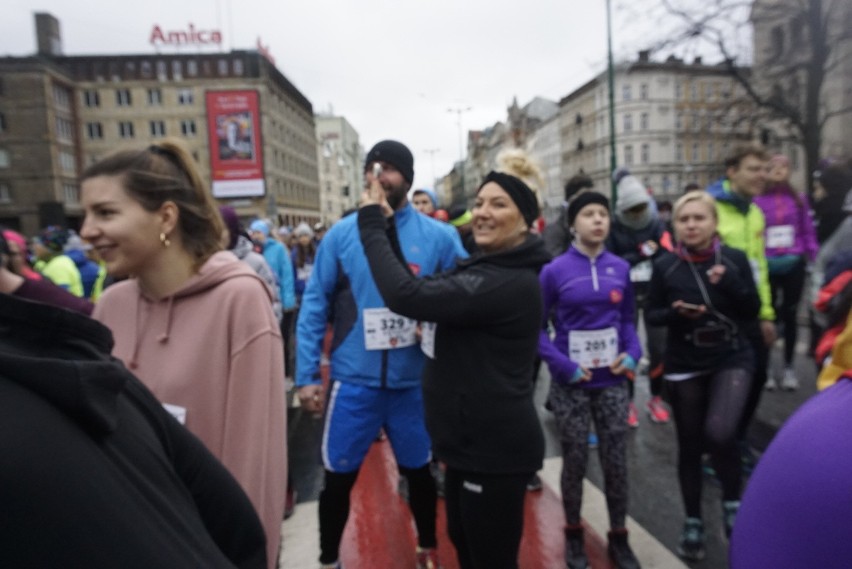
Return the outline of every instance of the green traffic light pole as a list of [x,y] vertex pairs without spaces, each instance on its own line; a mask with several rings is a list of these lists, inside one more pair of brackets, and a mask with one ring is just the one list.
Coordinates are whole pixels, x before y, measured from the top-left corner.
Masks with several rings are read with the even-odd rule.
[[615,171],[617,165],[616,146],[615,111],[614,74],[612,47],[611,18],[611,0],[606,0],[607,18],[608,65],[609,112],[610,126],[610,165],[609,178],[611,182],[611,203],[613,208],[617,200],[617,187],[612,175]]

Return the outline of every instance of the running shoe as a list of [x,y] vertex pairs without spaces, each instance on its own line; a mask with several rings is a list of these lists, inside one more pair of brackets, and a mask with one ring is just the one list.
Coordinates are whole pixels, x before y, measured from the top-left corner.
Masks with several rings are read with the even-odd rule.
[[704,545],[704,527],[701,519],[691,517],[686,519],[676,550],[679,556],[691,561],[699,561],[703,559],[706,553]]
[[629,406],[627,422],[628,426],[632,428],[638,428],[639,424],[638,413],[634,403],[630,401]]
[[436,548],[417,548],[417,569],[441,569]]
[[617,569],[640,569],[640,565],[628,542],[628,535],[626,529],[608,531],[608,542],[607,551],[611,560]]
[[799,382],[794,370],[792,367],[787,367],[785,369],[781,384],[781,388],[786,391],[796,391],[799,387]]
[[595,432],[594,431],[590,431],[588,437],[588,448],[593,449],[598,447],[599,443],[598,438]]
[[322,564],[320,565],[320,569],[342,569],[342,566],[339,561],[331,564]]
[[738,511],[740,507],[740,501],[723,501],[723,519],[726,537],[730,538]]
[[774,377],[770,376],[767,380],[764,387],[767,391],[774,391],[778,389],[778,385]]
[[647,411],[652,422],[657,423],[667,423],[670,419],[670,415],[663,402],[660,396],[653,396],[647,403]]

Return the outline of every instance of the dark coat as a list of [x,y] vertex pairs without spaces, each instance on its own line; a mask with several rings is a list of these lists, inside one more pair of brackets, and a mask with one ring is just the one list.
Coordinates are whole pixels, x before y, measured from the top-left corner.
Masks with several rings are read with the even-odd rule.
[[129,568],[147,569],[153,567],[266,568],[265,535],[250,502],[235,480],[194,435],[181,426],[122,364],[110,356],[113,338],[107,328],[84,315],[0,293],[0,505],[0,567]]
[[423,379],[426,422],[437,456],[449,466],[458,470],[497,474],[530,474],[541,468],[544,452],[543,435],[533,401],[533,371],[542,316],[538,272],[550,258],[538,236],[530,236],[525,243],[509,251],[493,254],[478,254],[460,262],[453,271],[415,279],[394,251],[386,233],[386,223],[377,206],[361,208],[359,215],[360,236],[377,286],[389,308],[396,313],[425,322],[436,322],[433,357],[427,358]]

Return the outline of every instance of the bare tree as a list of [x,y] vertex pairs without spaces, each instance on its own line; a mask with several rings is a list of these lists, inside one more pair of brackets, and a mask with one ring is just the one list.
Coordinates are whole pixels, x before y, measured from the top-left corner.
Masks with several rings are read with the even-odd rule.
[[821,154],[825,125],[835,117],[852,112],[852,101],[842,96],[826,96],[826,81],[835,73],[849,74],[852,69],[852,4],[847,0],[707,0],[662,0],[662,8],[675,26],[666,31],[667,37],[653,45],[655,51],[697,50],[706,53],[711,50],[721,57],[729,73],[763,112],[762,119],[766,125],[777,125],[793,141],[800,143],[804,149],[807,174],[816,170]]

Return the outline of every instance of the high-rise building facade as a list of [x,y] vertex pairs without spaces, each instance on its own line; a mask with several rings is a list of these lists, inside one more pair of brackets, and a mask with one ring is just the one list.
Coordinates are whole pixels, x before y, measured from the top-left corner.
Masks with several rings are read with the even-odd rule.
[[234,206],[243,218],[267,217],[286,225],[320,220],[319,188],[314,117],[311,102],[263,55],[256,51],[234,51],[222,53],[62,56],[58,21],[48,14],[37,14],[38,55],[0,58],[0,223],[32,234],[47,223],[79,224],[81,215],[77,177],[83,168],[119,149],[141,149],[164,137],[178,137],[188,146],[219,201]]

